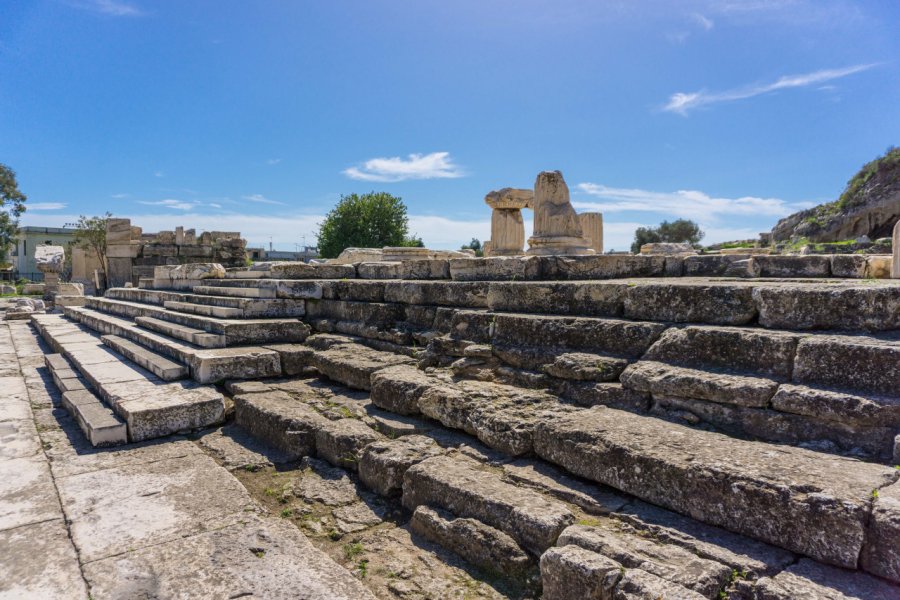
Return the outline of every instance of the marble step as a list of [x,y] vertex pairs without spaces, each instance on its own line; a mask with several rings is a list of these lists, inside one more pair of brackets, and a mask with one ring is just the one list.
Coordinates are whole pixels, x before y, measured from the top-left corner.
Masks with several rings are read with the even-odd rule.
[[47,354],[44,359],[54,381],[61,393],[63,405],[76,422],[90,444],[95,447],[117,445],[127,443],[127,425],[87,387],[73,365],[61,354]]
[[[90,298],[87,303],[88,307],[113,314],[135,318],[146,317],[178,324],[188,328],[223,336],[227,346],[247,344],[290,342],[302,342],[309,333],[309,326],[298,319],[288,318],[222,319],[183,313],[160,307],[140,303],[101,298]],[[204,343],[211,343],[211,337]]]
[[211,383],[231,379],[240,379],[279,376],[282,372],[282,359],[288,364],[296,363],[291,345],[273,345],[273,349],[257,346],[242,346],[230,348],[207,349],[140,327],[130,319],[104,313],[87,308],[66,307],[63,314],[102,334],[114,335],[127,339],[189,367],[193,379],[200,383]]
[[223,348],[227,345],[225,335],[208,333],[204,330],[192,328],[187,326],[153,317],[136,317],[134,320],[137,325],[193,344],[205,348]]
[[188,302],[172,301],[166,301],[163,305],[166,309],[178,312],[217,318],[243,318],[245,314],[243,309],[203,304],[196,304]]
[[189,368],[185,366],[130,340],[114,335],[105,335],[101,337],[103,343],[128,359],[151,372],[164,381],[175,381],[189,377]]
[[164,436],[183,430],[204,427],[220,422],[224,417],[224,398],[213,387],[200,385],[195,382],[166,382],[107,347],[96,334],[88,333],[62,315],[48,315],[35,323],[44,339],[52,340],[51,345],[61,348],[61,352],[95,392],[127,425],[128,441],[135,442]]
[[275,288],[250,287],[242,287],[238,286],[234,287],[218,286],[194,286],[193,293],[200,295],[225,296],[230,297],[255,298],[270,298],[274,299],[278,296]]

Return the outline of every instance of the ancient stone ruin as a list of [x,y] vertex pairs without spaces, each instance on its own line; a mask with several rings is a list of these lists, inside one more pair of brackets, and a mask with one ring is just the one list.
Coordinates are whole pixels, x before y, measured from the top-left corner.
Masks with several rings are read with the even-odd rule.
[[[180,585],[195,595],[253,594],[261,597],[326,579],[330,597],[701,598],[900,598],[900,469],[900,281],[870,278],[877,265],[865,256],[684,255],[679,252],[638,256],[587,254],[596,235],[567,207],[564,183],[558,173],[543,173],[536,184],[534,249],[560,248],[561,255],[438,258],[428,249],[384,249],[375,261],[319,264],[279,263],[226,269],[222,264],[158,265],[134,287],[118,287],[57,313],[31,316],[45,353],[46,382],[35,379],[28,390],[51,384],[67,412],[65,436],[47,437],[74,544],[81,556],[103,564],[83,571],[95,597],[128,597],[134,573],[153,573],[154,585]],[[182,514],[212,515],[210,503],[231,502],[253,515],[182,551],[150,507],[137,534],[124,526],[93,533],[122,503],[102,501],[104,481],[124,481],[123,471],[169,483],[147,485],[145,502]],[[69,440],[92,447],[121,447],[176,456],[95,471],[80,484]],[[495,210],[521,211],[528,193],[504,189],[491,199]],[[494,240],[511,250],[520,233],[509,215],[499,218]],[[32,333],[16,329],[18,361],[40,353]],[[226,575],[194,580],[170,556],[191,556],[191,568]],[[179,469],[161,474],[166,461],[181,461]],[[188,525],[176,535],[193,540]]]

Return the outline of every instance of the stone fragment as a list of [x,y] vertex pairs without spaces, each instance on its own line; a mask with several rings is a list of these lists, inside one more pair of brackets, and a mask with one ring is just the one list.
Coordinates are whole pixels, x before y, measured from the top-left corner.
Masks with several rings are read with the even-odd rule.
[[835,568],[807,559],[803,559],[773,577],[766,577],[757,581],[753,591],[755,600],[894,600],[900,596],[900,587],[859,572],[854,572]]
[[443,450],[430,438],[419,435],[410,435],[394,440],[381,440],[371,443],[362,450],[358,467],[360,479],[366,486],[382,496],[390,496],[399,495],[402,491],[404,474],[410,467],[426,459],[443,454]]
[[62,246],[48,245],[39,245],[35,247],[34,256],[34,260],[38,270],[44,273],[60,273],[64,267],[65,257],[65,251]]
[[537,258],[531,257],[502,257],[497,256],[484,258],[463,258],[450,260],[450,271],[451,279],[455,281],[505,281],[512,280],[523,281],[539,279],[541,264]]
[[399,365],[383,369],[372,374],[371,381],[371,400],[375,405],[392,412],[402,415],[414,415],[420,412],[418,403],[423,393],[436,384],[434,379],[412,365]]
[[549,375],[560,378],[584,381],[617,381],[620,374],[628,365],[628,361],[624,359],[604,356],[599,354],[579,353],[564,353],[556,356],[553,362],[543,366],[543,371]]
[[355,533],[380,524],[384,521],[382,518],[386,512],[382,507],[376,505],[372,506],[364,502],[359,502],[349,505],[343,506],[333,511],[333,515],[336,523],[336,529],[343,534]]
[[889,486],[877,490],[877,495],[874,499],[871,521],[868,526],[867,539],[861,557],[861,568],[869,572],[900,584],[900,481]]
[[811,277],[826,278],[831,276],[831,257],[826,255],[811,255],[807,256],[787,255],[761,255],[754,258],[760,268],[760,277],[789,278],[806,278]]
[[617,317],[622,315],[625,295],[627,287],[619,284],[591,282],[492,282],[488,289],[486,303],[491,310],[499,312],[515,312],[583,316]]
[[353,344],[347,344],[327,350],[314,353],[310,358],[310,364],[321,373],[331,379],[357,389],[371,390],[370,376],[380,369],[400,364],[409,364],[413,362],[411,358],[389,352],[375,350],[365,346]]
[[534,217],[533,234],[529,241],[528,255],[567,255],[590,254],[590,244],[584,239],[580,221],[570,202],[568,188],[560,171],[545,171],[538,174],[534,188]]
[[861,279],[866,277],[867,265],[867,257],[863,255],[849,254],[836,254],[831,257],[831,277]]
[[778,383],[770,379],[680,367],[653,361],[645,360],[630,365],[622,372],[621,379],[623,385],[627,388],[651,393],[655,396],[671,396],[706,400],[715,402],[752,407],[766,407],[778,387]]
[[583,237],[589,242],[591,248],[598,254],[602,254],[604,249],[603,242],[603,218],[602,213],[596,212],[587,212],[578,214],[583,233]]
[[712,525],[720,526],[834,564],[854,569],[863,543],[871,492],[897,480],[900,472],[880,465],[794,448],[746,441],[607,408],[587,409],[541,422],[535,432],[535,451],[540,457],[560,465],[575,474],[605,484]]
[[316,447],[316,431],[326,424],[327,420],[306,404],[297,400],[284,392],[275,392],[235,395],[235,422],[254,436],[267,442],[285,452],[294,459],[314,454]]
[[640,569],[628,569],[622,576],[615,590],[612,600],[657,600],[661,599],[684,600],[702,600],[705,596]]
[[546,498],[535,492],[504,483],[494,474],[470,459],[459,456],[443,456],[428,459],[409,468],[404,476],[403,493],[403,505],[410,511],[423,504],[444,508],[461,517],[471,517],[504,531],[525,548],[538,555],[551,546],[563,529],[574,521],[574,516],[563,504]]
[[640,249],[640,255],[688,256],[695,255],[698,253],[690,243],[675,243],[662,242],[658,243],[650,243],[642,245]]
[[341,506],[353,504],[359,500],[356,486],[348,476],[344,469],[330,466],[323,461],[307,457],[300,463],[303,470],[299,479],[293,482],[292,491],[295,496],[311,503],[317,502],[330,506]]
[[759,324],[766,328],[801,330],[812,329],[828,329],[858,331],[886,331],[900,329],[900,295],[894,285],[866,285],[861,283],[851,286],[821,285],[813,284],[802,286],[763,286],[753,289],[753,299],[759,310]]
[[877,426],[881,425],[892,426],[900,425],[900,402],[896,398],[867,396],[858,395],[850,393],[791,384],[781,384],[772,399],[772,408],[780,411],[843,423],[850,423]]
[[900,278],[900,219],[894,227],[892,237],[892,257],[891,278],[896,279]]
[[705,323],[723,325],[742,325],[750,323],[756,316],[757,310],[752,297],[753,289],[744,285],[733,284],[688,285],[678,282],[671,283],[639,283],[628,289],[624,302],[624,316],[630,319],[654,321]]
[[334,421],[326,421],[315,433],[317,455],[333,465],[353,470],[357,469],[360,454],[366,446],[383,438],[383,437],[358,419],[345,418]]
[[586,512],[592,514],[606,514],[619,510],[632,500],[605,486],[587,483],[568,475],[559,469],[542,461],[530,459],[520,459],[502,466],[506,478],[515,482],[527,485],[547,493],[561,500],[577,505]]
[[433,509],[426,506],[417,506],[410,521],[412,531],[452,551],[473,565],[490,572],[499,572],[513,576],[522,575],[532,565],[532,561],[525,551],[508,535],[475,519],[469,518],[457,518],[446,511]]
[[613,520],[597,526],[574,525],[563,531],[557,543],[561,546],[576,545],[609,558],[629,569],[640,569],[664,579],[695,591],[708,598],[714,598],[730,579],[732,568],[711,560],[698,557],[691,552],[676,545],[661,543],[617,527]]
[[544,600],[612,600],[615,587],[622,575],[622,566],[610,559],[577,546],[571,545],[551,548],[541,556],[540,566]]
[[895,339],[882,340],[874,337],[837,335],[831,336],[818,335],[804,338],[798,346],[794,369],[794,382],[826,386],[888,396],[897,396],[900,379],[897,367],[900,362],[900,342]]

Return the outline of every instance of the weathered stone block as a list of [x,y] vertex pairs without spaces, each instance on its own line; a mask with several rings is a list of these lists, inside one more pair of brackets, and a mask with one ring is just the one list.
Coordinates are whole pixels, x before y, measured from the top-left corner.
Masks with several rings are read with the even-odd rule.
[[454,281],[482,281],[535,280],[541,277],[541,266],[540,259],[536,257],[489,257],[487,258],[471,258],[451,259],[449,263],[450,275]]
[[741,325],[749,323],[756,317],[757,311],[753,301],[752,288],[742,285],[716,284],[705,285],[687,284],[673,281],[672,283],[638,283],[628,288],[624,302],[624,315],[631,319],[677,322],[694,322],[727,325]]
[[621,316],[624,309],[624,300],[628,287],[622,284],[612,283],[580,282],[576,283],[526,282],[500,282],[488,285],[486,305],[493,311],[560,314],[584,316]]
[[785,255],[762,255],[754,257],[755,262],[760,266],[760,277],[793,278],[817,277],[822,278],[831,276],[831,257],[826,255],[809,255],[805,256]]
[[543,599],[548,600],[570,600],[574,599],[595,600],[612,600],[615,587],[622,575],[622,566],[615,561],[575,545],[567,545],[548,549],[540,558],[541,581],[543,586]]
[[759,309],[759,324],[765,327],[787,329],[835,329],[877,331],[900,329],[900,294],[897,287],[892,285],[860,285],[846,287],[840,286],[808,285],[801,288],[795,287],[769,286],[754,288],[752,297]]
[[382,496],[393,496],[401,494],[404,475],[409,468],[426,459],[441,455],[444,451],[430,438],[419,435],[408,435],[395,440],[381,440],[372,442],[362,450],[359,462],[359,477],[366,486]]
[[860,279],[866,277],[867,259],[865,255],[856,255],[839,254],[831,256],[831,276],[835,277]]

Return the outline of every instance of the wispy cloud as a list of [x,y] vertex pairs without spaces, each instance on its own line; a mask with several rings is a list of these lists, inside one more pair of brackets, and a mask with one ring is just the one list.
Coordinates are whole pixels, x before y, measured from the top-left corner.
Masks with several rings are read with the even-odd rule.
[[111,198],[118,199],[122,199],[130,197],[130,194],[126,193],[116,193],[118,194],[113,194],[112,193]]
[[133,4],[119,0],[71,0],[67,3],[76,8],[104,15],[120,17],[134,17],[145,16],[145,12]]
[[164,199],[156,201],[138,201],[139,204],[154,206],[161,206],[181,210],[188,211],[200,206],[201,203],[192,201],[186,201],[175,199]]
[[245,200],[256,203],[278,205],[283,205],[286,203],[266,198],[266,197],[261,194],[252,194],[241,197]]
[[713,220],[724,215],[741,216],[764,216],[779,217],[791,214],[805,205],[787,203],[782,199],[747,196],[736,198],[717,198],[697,190],[682,190],[671,192],[658,192],[640,189],[622,188],[615,188],[593,183],[579,183],[575,190],[600,199],[600,202],[573,201],[573,206],[580,209],[609,213],[633,211],[663,213],[686,218]]
[[275,165],[281,162],[283,160],[280,158],[271,158],[266,161],[268,165]]
[[805,74],[784,76],[772,83],[754,85],[721,92],[711,92],[701,91],[690,93],[679,92],[672,95],[662,110],[672,112],[686,116],[688,112],[701,107],[723,102],[727,102],[749,98],[784,89],[804,87],[829,81],[874,68],[879,63],[871,63],[836,69],[825,69]]
[[153,175],[158,178],[162,178],[165,176],[164,172],[160,171],[155,171]]
[[361,166],[348,168],[342,172],[347,176],[355,180],[382,182],[396,182],[413,179],[458,178],[464,175],[463,171],[458,166],[454,164],[448,152],[434,152],[429,154],[411,154],[405,159],[400,157],[382,158],[374,158],[366,161]]
[[714,25],[714,21],[707,17],[699,13],[694,13],[691,18],[702,28],[707,31],[713,30]]
[[27,203],[27,210],[32,211],[42,211],[59,210],[64,209],[67,205],[66,203],[52,202],[45,202],[41,203]]

